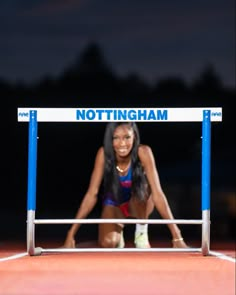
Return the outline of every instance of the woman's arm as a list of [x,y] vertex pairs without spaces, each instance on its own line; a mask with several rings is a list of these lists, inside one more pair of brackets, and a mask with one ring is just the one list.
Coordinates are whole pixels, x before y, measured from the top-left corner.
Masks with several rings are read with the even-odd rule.
[[[158,211],[163,219],[174,219],[173,215],[170,208],[166,197],[162,189],[153,153],[150,147],[146,145],[141,145],[138,152],[140,160],[142,164],[148,180],[151,190],[151,196],[153,200],[155,206]],[[180,230],[176,224],[167,224],[168,227],[171,233],[172,237],[173,247],[187,247],[183,240]]]
[[[104,151],[102,146],[98,151],[95,160],[94,167],[92,172],[88,189],[75,216],[76,219],[82,219],[86,218],[95,206],[97,202],[97,195],[102,181],[104,168]],[[64,243],[64,247],[70,248],[74,248],[75,246],[75,240],[74,238],[80,226],[81,225],[76,223],[72,225],[70,229],[68,231],[66,239]]]

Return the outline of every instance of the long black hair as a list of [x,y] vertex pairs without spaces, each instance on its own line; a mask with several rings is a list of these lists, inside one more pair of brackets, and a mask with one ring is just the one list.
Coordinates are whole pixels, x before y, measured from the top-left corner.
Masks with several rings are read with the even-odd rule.
[[112,122],[107,124],[104,136],[104,143],[103,141],[105,155],[104,178],[104,190],[105,194],[110,193],[115,200],[119,202],[121,193],[121,188],[118,173],[116,169],[116,160],[115,153],[113,147],[113,138],[114,132],[117,127],[121,125],[127,125],[134,130],[134,141],[131,153],[132,180],[132,186],[131,190],[134,197],[141,201],[145,200],[147,196],[147,181],[140,161],[138,155],[138,150],[140,143],[140,136],[138,128],[136,122]]

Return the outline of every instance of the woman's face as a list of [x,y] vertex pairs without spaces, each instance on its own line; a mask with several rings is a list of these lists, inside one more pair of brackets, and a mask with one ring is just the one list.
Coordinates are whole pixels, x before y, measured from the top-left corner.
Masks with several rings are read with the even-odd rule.
[[125,124],[118,126],[115,130],[113,136],[113,147],[115,152],[117,156],[122,158],[128,156],[130,153],[132,149],[135,137],[133,129],[130,125],[126,124]]

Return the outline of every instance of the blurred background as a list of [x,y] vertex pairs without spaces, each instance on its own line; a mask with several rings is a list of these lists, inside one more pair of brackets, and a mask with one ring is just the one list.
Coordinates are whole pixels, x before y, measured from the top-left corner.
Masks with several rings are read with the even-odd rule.
[[[28,124],[17,122],[17,107],[24,107],[223,107],[223,122],[211,124],[211,240],[235,240],[234,227],[236,214],[235,171],[235,46],[235,4],[234,0],[166,1],[137,0],[123,1],[70,0],[24,1],[9,0],[0,2],[0,92],[2,105],[1,126],[1,145],[2,157],[0,221],[0,240],[26,239],[27,196]],[[105,123],[40,123],[38,133],[37,200],[36,218],[73,218],[88,186],[96,152],[103,142]],[[170,203],[175,218],[184,219],[201,218],[201,123],[138,123],[142,143],[152,146],[163,189]],[[36,237],[63,241],[69,225],[36,225]],[[165,225],[150,225],[150,239],[170,239],[169,233]],[[186,239],[201,239],[201,228],[197,225],[182,225],[181,229]],[[97,225],[83,225],[78,235],[79,239],[96,239]],[[101,206],[99,202],[89,217],[98,218]],[[127,235],[133,235],[133,225],[127,225]],[[155,211],[150,218],[160,218]]]

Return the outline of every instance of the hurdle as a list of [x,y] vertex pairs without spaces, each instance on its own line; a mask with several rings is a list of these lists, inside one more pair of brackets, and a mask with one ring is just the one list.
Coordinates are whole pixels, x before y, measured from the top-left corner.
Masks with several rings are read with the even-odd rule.
[[[17,115],[18,122],[28,122],[28,170],[27,193],[27,230],[26,235],[27,251],[30,256],[40,255],[44,253],[50,253],[87,252],[200,252],[204,256],[209,255],[210,249],[210,184],[211,140],[211,122],[222,122],[222,107],[199,107],[197,108],[17,108]],[[37,168],[37,158],[38,122],[112,122],[110,121],[160,122],[200,122],[202,125],[202,152],[201,175],[201,199],[202,219],[175,219],[171,220],[167,219],[36,219],[36,190]],[[35,246],[35,224],[74,224],[76,223],[83,224],[116,223],[133,224],[137,223],[158,224],[190,224],[201,225],[202,230],[201,247],[197,248],[151,248],[147,249],[129,248],[77,248],[73,249],[61,248],[47,249]]]

